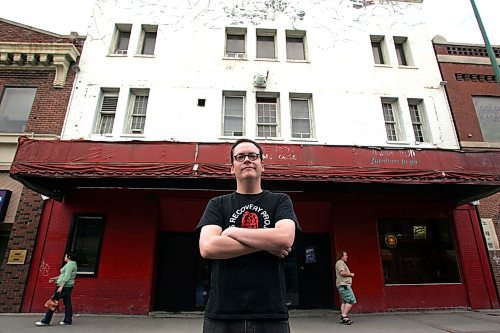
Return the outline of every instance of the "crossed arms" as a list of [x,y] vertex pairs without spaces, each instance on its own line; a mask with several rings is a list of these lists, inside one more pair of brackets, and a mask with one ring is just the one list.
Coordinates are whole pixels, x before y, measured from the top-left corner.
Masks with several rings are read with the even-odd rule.
[[275,223],[275,228],[261,229],[251,229],[232,227],[228,228],[223,231],[221,227],[217,225],[206,225],[202,227],[199,241],[200,253],[203,258],[216,259],[228,259],[260,251],[266,251],[281,258],[283,258],[289,254],[295,237],[295,221],[288,219],[283,219]]

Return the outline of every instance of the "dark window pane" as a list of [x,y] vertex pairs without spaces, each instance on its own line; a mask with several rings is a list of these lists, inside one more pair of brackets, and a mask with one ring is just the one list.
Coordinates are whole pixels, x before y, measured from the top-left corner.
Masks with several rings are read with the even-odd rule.
[[449,220],[444,219],[385,219],[378,222],[381,256],[386,284],[414,284],[437,283],[461,283],[457,255],[455,248]]
[[304,43],[304,39],[301,37],[297,38],[293,37],[287,37],[286,39],[287,59],[290,60],[305,60]]
[[144,38],[142,50],[142,54],[151,55],[155,54],[154,53],[157,34],[156,32],[145,32],[144,34]]
[[406,66],[407,66],[407,62],[404,50],[404,48],[403,44],[400,43],[396,43],[395,46],[397,56],[399,65]]
[[275,59],[275,45],[274,36],[257,36],[257,58]]
[[73,223],[70,238],[69,251],[74,252],[77,258],[78,274],[95,275],[97,270],[104,227],[104,218],[101,216],[75,216]]
[[374,58],[375,63],[378,64],[385,64],[384,57],[383,59],[382,47],[381,42],[372,42],[372,50]]

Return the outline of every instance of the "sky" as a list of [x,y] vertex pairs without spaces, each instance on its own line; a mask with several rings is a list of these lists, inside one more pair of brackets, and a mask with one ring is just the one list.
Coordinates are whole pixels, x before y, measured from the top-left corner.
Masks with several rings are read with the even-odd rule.
[[[46,1],[34,0],[5,1],[0,11],[0,17],[6,19],[62,35],[67,35],[74,31],[82,35],[87,34],[87,27],[90,20],[94,0],[50,0]],[[429,31],[434,35],[441,35],[451,42],[458,42],[484,44],[483,39],[474,16],[470,0],[424,0],[429,24]],[[500,25],[496,24],[500,10],[500,0],[475,0],[490,41],[492,45],[500,45]]]

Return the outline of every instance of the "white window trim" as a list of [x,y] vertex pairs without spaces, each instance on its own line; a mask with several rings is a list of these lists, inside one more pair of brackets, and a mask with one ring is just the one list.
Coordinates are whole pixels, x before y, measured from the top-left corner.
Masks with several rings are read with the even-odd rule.
[[289,38],[302,38],[304,55],[304,60],[302,60],[288,59],[288,54],[286,51],[285,57],[287,62],[305,63],[309,63],[310,62],[308,49],[306,31],[304,30],[286,30],[285,33],[285,51],[287,47],[287,43],[286,39]]
[[[316,140],[315,134],[313,110],[312,99],[312,94],[306,94],[290,93],[289,99],[290,121],[290,134],[291,140],[295,140],[299,141],[303,140],[307,141],[308,140]],[[293,123],[292,104],[292,100],[306,100],[308,105],[309,122],[310,134],[310,138],[302,138],[293,136]]]
[[[115,24],[114,29],[113,35],[108,55],[113,56],[123,57],[128,55],[128,50],[130,47],[130,39],[132,35],[131,33],[132,31],[132,24]],[[120,32],[129,32],[130,34],[129,41],[126,52],[117,52],[119,40]]]
[[[414,140],[416,145],[433,144],[433,137],[431,131],[431,127],[429,126],[429,122],[425,106],[423,99],[413,98],[408,98],[407,100],[410,119]],[[413,126],[413,121],[411,117],[410,105],[416,105],[421,119],[421,125],[423,134],[424,142],[417,141],[414,131]]]
[[[256,48],[256,60],[278,61],[277,33],[277,30],[273,29],[256,29],[256,38],[255,42]],[[274,58],[261,58],[257,56],[258,52],[258,37],[270,37],[270,36],[274,38]]]
[[394,36],[393,38],[394,44],[394,48],[397,54],[396,48],[396,44],[400,44],[402,45],[406,63],[408,64],[404,65],[399,64],[399,59],[398,62],[398,66],[404,68],[415,68],[414,61],[411,50],[408,38],[406,37],[398,36]]
[[[153,57],[155,57],[156,48],[158,39],[158,27],[157,25],[153,25],[143,24],[141,27],[141,31],[138,46],[137,44],[136,56]],[[143,45],[144,47],[146,33],[154,33],[152,32],[156,33],[155,44],[155,48],[153,54],[148,54],[142,53]]]
[[[246,92],[242,91],[223,91],[222,108],[221,131],[221,137],[226,138],[243,138],[246,134]],[[232,136],[224,134],[225,130],[226,101],[226,97],[242,97],[242,104],[243,108],[242,113],[242,135],[240,136],[232,135]]]
[[[149,106],[149,102],[150,90],[147,88],[131,88],[129,97],[127,109],[126,120],[124,125],[123,135],[138,136],[143,136],[145,132],[146,128],[147,113]],[[146,114],[144,115],[145,121],[144,128],[142,129],[142,133],[138,132],[134,132],[131,127],[132,126],[133,114],[135,105],[135,101],[138,96],[148,96],[148,105],[146,108]]]
[[[391,64],[389,54],[387,49],[387,45],[385,36],[381,35],[370,35],[370,51],[371,57],[373,62],[376,67],[392,67]],[[373,48],[372,43],[375,42],[379,42],[384,63],[376,63],[373,54]]]
[[[255,131],[257,139],[266,140],[282,140],[281,135],[281,123],[280,110],[281,110],[279,93],[260,93],[255,95],[255,118],[256,124]],[[276,98],[276,137],[267,137],[259,136],[258,133],[259,125],[265,126],[270,124],[263,124],[259,123],[258,118],[259,114],[258,113],[258,105],[257,98]]]
[[[118,99],[117,104],[114,113],[113,125],[111,131],[106,133],[100,133],[100,127],[103,113],[101,112],[105,96],[106,97],[114,97],[119,98],[119,89],[101,89],[101,91],[97,110],[96,111],[96,119],[94,123],[94,129],[92,134],[99,136],[111,136],[113,131],[116,119],[117,110],[118,106]],[[110,113],[104,113],[107,114],[112,114]]]
[[[226,27],[224,41],[225,39],[224,48],[224,59],[233,60],[247,60],[248,58],[248,46],[247,44],[248,40],[247,29],[245,28],[230,27]],[[244,37],[244,52],[240,53],[228,54],[227,49],[228,35],[243,35]]]
[[[407,144],[407,137],[405,131],[401,112],[401,108],[399,104],[399,99],[392,97],[382,97],[381,102],[382,118],[384,122],[384,131],[386,142],[390,144]],[[383,104],[387,103],[392,105],[393,116],[396,128],[396,132],[397,140],[390,140],[387,136],[386,127],[386,123],[384,115]]]

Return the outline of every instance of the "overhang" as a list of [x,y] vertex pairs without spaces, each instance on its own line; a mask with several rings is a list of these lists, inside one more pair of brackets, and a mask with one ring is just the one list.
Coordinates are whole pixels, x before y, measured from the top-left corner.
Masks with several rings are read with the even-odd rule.
[[[190,188],[209,189],[234,187],[233,176],[230,172],[230,143],[187,143],[140,141],[112,142],[77,140],[39,140],[21,137],[11,169],[11,176],[30,188],[44,195],[59,198],[78,188]],[[305,145],[297,144],[263,143],[265,169],[263,179],[267,184],[278,184],[285,189],[327,188],[333,184],[382,189],[425,188],[435,193],[436,189],[449,193],[454,201],[467,201],[487,196],[500,190],[500,151],[473,151],[426,149],[388,149],[346,146]]]

